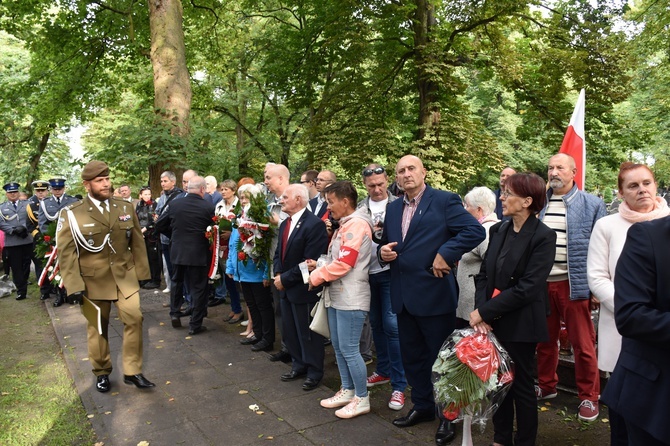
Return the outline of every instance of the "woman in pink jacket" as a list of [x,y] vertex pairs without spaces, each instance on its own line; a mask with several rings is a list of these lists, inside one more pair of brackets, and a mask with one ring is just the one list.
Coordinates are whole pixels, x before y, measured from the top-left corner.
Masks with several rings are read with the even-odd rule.
[[350,181],[339,181],[328,186],[325,190],[329,213],[339,224],[333,235],[329,247],[327,264],[317,268],[314,260],[308,260],[308,268],[312,271],[309,278],[310,288],[325,284],[324,290],[331,338],[343,387],[332,397],[321,401],[321,406],[327,408],[341,408],[334,413],[340,418],[351,418],[371,411],[367,386],[367,370],[359,349],[359,343],[364,322],[370,306],[370,290],[368,278],[368,269],[372,243],[372,223],[366,212],[356,210],[358,193]]

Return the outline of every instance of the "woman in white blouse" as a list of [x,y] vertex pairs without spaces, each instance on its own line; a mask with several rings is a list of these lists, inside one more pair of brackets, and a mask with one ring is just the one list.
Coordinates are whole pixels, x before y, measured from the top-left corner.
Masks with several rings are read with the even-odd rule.
[[[618,213],[604,217],[597,221],[592,232],[589,244],[587,263],[587,272],[589,288],[600,303],[600,313],[598,325],[598,361],[599,369],[609,373],[613,371],[621,349],[621,337],[617,330],[614,318],[614,276],[617,263],[625,242],[628,229],[635,223],[669,216],[670,211],[665,200],[657,195],[657,187],[653,173],[646,165],[625,162],[620,167],[618,178],[618,194],[622,200]],[[610,418],[612,445],[623,445],[628,444],[624,421],[610,409]]]

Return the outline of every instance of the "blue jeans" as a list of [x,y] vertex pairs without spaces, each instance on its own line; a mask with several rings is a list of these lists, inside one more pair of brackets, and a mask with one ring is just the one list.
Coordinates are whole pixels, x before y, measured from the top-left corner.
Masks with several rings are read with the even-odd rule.
[[328,319],[332,344],[334,349],[343,388],[349,390],[355,389],[356,396],[363,397],[368,396],[367,385],[367,370],[359,348],[359,344],[363,326],[366,316],[366,312],[361,310],[338,310],[329,306],[328,311]]
[[398,330],[397,318],[391,307],[390,284],[390,269],[369,276],[371,294],[370,311],[369,316],[377,357],[376,371],[380,376],[390,377],[393,390],[403,392],[407,386],[402,360]]

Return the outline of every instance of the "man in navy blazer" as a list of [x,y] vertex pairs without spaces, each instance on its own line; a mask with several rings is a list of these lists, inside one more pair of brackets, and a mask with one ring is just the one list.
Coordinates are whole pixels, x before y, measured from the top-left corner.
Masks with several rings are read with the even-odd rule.
[[308,202],[308,209],[318,217],[322,219],[327,210],[327,205],[324,192],[324,188],[338,180],[336,176],[332,171],[324,170],[318,173],[316,180],[316,190],[320,193]]
[[[412,387],[411,399],[414,406],[406,416],[398,418],[392,423],[399,427],[408,427],[424,421],[432,421],[435,416],[435,406],[431,376],[431,368],[445,339],[454,329],[458,295],[455,277],[451,270],[464,253],[474,249],[485,237],[485,230],[465,209],[459,196],[449,192],[435,190],[425,184],[426,171],[419,157],[408,155],[400,159],[396,166],[396,180],[405,192],[403,199],[396,200],[388,205],[383,233],[378,253],[381,262],[391,264],[391,297],[393,312],[397,314],[401,353],[407,381]],[[437,445],[446,444],[453,440],[455,433],[451,422],[441,419],[435,438]]]
[[207,294],[209,263],[211,257],[209,253],[209,243],[205,235],[207,227],[213,224],[214,206],[204,199],[206,183],[203,177],[193,176],[188,182],[186,193],[183,197],[173,201],[164,209],[163,213],[156,223],[156,230],[161,233],[170,235],[170,257],[173,267],[170,306],[170,314],[173,328],[181,327],[180,317],[187,316],[179,311],[184,299],[184,284],[185,282],[191,295],[192,309],[189,334],[194,335],[206,330],[202,323],[207,313]]
[[279,227],[279,241],[274,257],[274,283],[280,294],[284,342],[292,358],[292,370],[281,376],[282,381],[291,381],[302,376],[307,376],[302,389],[310,390],[316,387],[323,377],[324,359],[324,337],[308,329],[311,321],[310,312],[319,298],[317,294],[320,288],[309,291],[298,264],[308,259],[316,259],[327,251],[328,237],[324,222],[307,210],[308,192],[305,186],[297,184],[287,186],[280,198],[282,209],[290,218],[285,219]]
[[670,216],[652,221],[634,224],[627,232],[627,238],[616,268],[614,283],[615,322],[622,339],[622,346],[618,361],[602,396],[602,400],[625,420],[629,445],[670,445],[670,410],[668,404],[670,393],[670,278],[667,272],[667,266],[670,259]]

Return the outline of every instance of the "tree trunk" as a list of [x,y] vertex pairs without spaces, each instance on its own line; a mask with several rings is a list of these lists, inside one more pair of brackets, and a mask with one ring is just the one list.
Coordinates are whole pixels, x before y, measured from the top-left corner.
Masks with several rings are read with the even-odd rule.
[[24,189],[28,191],[32,191],[32,187],[31,183],[37,179],[37,173],[39,166],[40,160],[46,149],[46,147],[50,137],[50,133],[45,133],[42,137],[38,146],[36,152],[33,153],[29,159],[29,168],[27,174],[26,184]]
[[432,1],[428,0],[416,0],[417,7],[413,21],[415,57],[417,69],[417,87],[419,94],[419,117],[418,122],[419,128],[417,136],[420,141],[432,130],[437,130],[440,118],[440,112],[438,98],[439,86],[428,68],[433,63],[431,51],[431,30],[436,24]]
[[[149,0],[149,16],[151,36],[151,51],[150,56],[154,74],[154,90],[155,94],[154,107],[158,118],[169,121],[173,126],[173,133],[175,137],[186,137],[189,133],[189,119],[192,95],[190,83],[190,78],[186,62],[183,26],[183,12],[181,0]],[[174,166],[166,166],[160,162],[154,162],[149,167],[150,185],[153,191],[160,191],[160,173],[166,169],[174,170]]]

